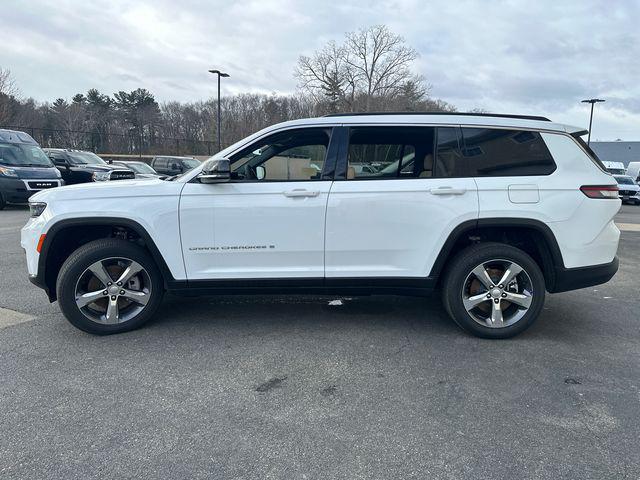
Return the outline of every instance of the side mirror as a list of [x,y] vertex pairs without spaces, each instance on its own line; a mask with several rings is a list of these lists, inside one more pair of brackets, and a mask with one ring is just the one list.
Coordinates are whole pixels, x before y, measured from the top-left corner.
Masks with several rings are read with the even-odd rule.
[[198,177],[201,183],[208,184],[229,182],[231,176],[230,161],[227,159],[216,159],[214,160],[209,160],[205,162],[201,171]]
[[258,180],[261,180],[265,178],[266,176],[266,168],[263,166],[257,166],[256,169],[256,176]]

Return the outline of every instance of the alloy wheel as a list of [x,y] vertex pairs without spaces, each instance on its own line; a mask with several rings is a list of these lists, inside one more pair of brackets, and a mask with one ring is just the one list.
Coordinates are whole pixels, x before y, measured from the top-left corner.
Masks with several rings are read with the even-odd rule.
[[92,264],[80,275],[75,288],[75,301],[78,308],[87,318],[97,323],[106,324],[117,324],[125,322],[135,317],[145,308],[151,297],[151,280],[148,272],[138,263],[127,258],[113,257],[100,260]]
[[514,324],[523,318],[531,306],[534,293],[530,276],[521,266],[514,262],[502,259],[494,259],[482,263],[474,268],[467,276],[462,288],[462,298],[464,307],[473,320],[484,327],[495,328],[503,328]]

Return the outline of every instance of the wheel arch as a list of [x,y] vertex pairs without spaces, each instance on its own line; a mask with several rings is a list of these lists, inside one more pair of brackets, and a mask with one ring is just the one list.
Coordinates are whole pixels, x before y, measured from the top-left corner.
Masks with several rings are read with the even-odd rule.
[[545,280],[545,284],[548,291],[554,291],[556,279],[556,269],[564,267],[561,251],[556,239],[549,226],[538,220],[519,218],[482,218],[482,219],[466,221],[454,228],[443,245],[428,277],[437,279],[437,285],[441,284],[442,273],[446,271],[447,265],[459,251],[472,244],[493,241],[504,243],[520,248],[534,258],[542,270]]
[[34,283],[43,287],[51,302],[57,300],[56,281],[60,268],[70,254],[82,245],[96,239],[114,237],[132,241],[147,249],[156,263],[163,277],[165,288],[171,285],[175,280],[162,255],[147,229],[138,222],[129,218],[119,217],[85,217],[60,220],[52,225],[47,231],[43,242],[38,261],[38,273]]

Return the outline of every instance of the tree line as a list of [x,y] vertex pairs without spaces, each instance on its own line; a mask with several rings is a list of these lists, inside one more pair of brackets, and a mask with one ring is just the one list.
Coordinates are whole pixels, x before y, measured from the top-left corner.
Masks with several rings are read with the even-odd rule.
[[379,25],[346,34],[343,43],[330,42],[311,56],[300,56],[294,74],[300,84],[297,92],[287,95],[246,93],[223,97],[220,101],[222,115],[220,127],[216,123],[217,99],[192,102],[158,102],[152,93],[142,87],[129,92],[121,91],[109,95],[92,88],[69,99],[59,98],[52,102],[42,102],[22,97],[9,70],[0,67],[0,126],[25,128],[44,146],[87,149],[100,153],[209,155],[215,153],[217,146],[214,141],[220,128],[224,147],[266,126],[288,120],[336,113],[384,111],[455,111],[453,106],[430,95],[430,88],[423,77],[413,72],[413,65],[418,56],[417,52],[385,26]]

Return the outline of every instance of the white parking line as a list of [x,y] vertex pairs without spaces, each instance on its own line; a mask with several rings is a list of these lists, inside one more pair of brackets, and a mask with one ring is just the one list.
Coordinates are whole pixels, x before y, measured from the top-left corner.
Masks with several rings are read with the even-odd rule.
[[640,224],[630,223],[616,223],[617,227],[622,231],[625,231],[640,232]]
[[35,319],[35,317],[19,312],[10,309],[0,308],[0,330],[7,327],[18,324],[27,322]]

